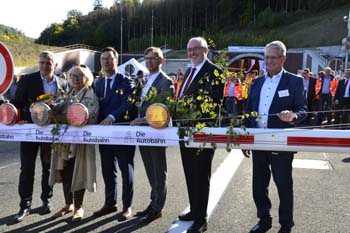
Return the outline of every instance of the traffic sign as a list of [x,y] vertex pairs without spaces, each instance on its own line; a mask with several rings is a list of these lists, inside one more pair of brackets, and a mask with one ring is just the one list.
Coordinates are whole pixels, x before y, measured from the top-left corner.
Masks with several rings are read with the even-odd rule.
[[1,42],[0,43],[0,95],[4,94],[12,84],[14,71],[14,65],[13,60],[11,54],[5,45]]

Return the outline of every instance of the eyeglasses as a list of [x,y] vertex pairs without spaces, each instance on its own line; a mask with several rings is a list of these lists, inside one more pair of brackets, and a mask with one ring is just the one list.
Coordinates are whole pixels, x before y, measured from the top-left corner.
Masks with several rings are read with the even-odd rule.
[[187,48],[187,51],[190,52],[194,52],[194,51],[202,49],[203,47],[196,46],[196,47],[191,48]]
[[74,81],[74,79],[77,80],[81,80],[83,77],[83,75],[80,75],[71,73],[70,75],[69,73],[69,78],[73,79]]
[[155,60],[160,58],[158,57],[146,57],[143,59],[148,60]]
[[266,56],[265,55],[264,60],[275,60],[280,58],[283,56]]
[[114,57],[110,57],[106,58],[107,57],[102,57],[99,59],[103,62],[110,62],[114,60],[115,58]]

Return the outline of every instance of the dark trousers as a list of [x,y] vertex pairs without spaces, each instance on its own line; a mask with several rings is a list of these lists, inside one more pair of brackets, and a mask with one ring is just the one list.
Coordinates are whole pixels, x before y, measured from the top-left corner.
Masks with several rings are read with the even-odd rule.
[[64,169],[60,172],[62,177],[62,181],[64,196],[66,205],[74,204],[75,209],[78,209],[82,207],[83,200],[85,191],[85,189],[80,190],[72,192],[71,189],[72,179],[74,170],[75,158],[75,157],[64,162]]
[[339,128],[345,129],[349,129],[350,127],[349,125],[345,125],[348,124],[350,124],[350,97],[343,97],[342,101],[337,105],[337,110],[344,110],[342,111],[338,111],[336,114],[336,124],[345,124]]
[[[326,115],[327,117],[327,124],[331,124],[331,114],[330,110],[332,110],[332,96],[329,94],[321,94],[320,97],[318,109],[319,113],[318,112],[318,117],[317,124],[320,125],[322,124],[323,116]],[[322,111],[328,111],[327,113],[323,113]]]
[[158,147],[140,146],[139,148],[146,172],[151,188],[151,196],[150,194],[151,202],[151,206],[154,210],[158,212],[162,210],[164,206],[166,200],[167,188],[167,174],[166,151],[166,147]]
[[280,201],[279,210],[279,221],[281,225],[291,227],[294,225],[293,216],[293,190],[292,167],[292,162],[295,155],[291,152],[282,152],[260,151],[253,151],[253,197],[257,210],[257,217],[264,221],[271,221],[271,217],[270,212],[272,205],[268,195],[269,191],[269,185],[271,176],[272,175],[277,188]]
[[135,146],[109,145],[99,145],[99,149],[101,156],[102,173],[105,185],[105,206],[111,207],[117,205],[117,166],[119,165],[121,171],[122,179],[122,197],[123,207],[127,208],[131,206],[134,190],[134,164]]
[[25,142],[21,142],[20,145],[21,169],[19,179],[19,184],[18,188],[20,197],[21,198],[20,207],[21,209],[28,208],[31,206],[33,191],[36,158],[40,147],[40,156],[42,168],[42,173],[41,186],[42,190],[41,195],[41,199],[44,203],[48,203],[53,194],[52,186],[49,186],[50,165],[51,147],[49,143],[41,143]]
[[181,155],[186,181],[190,205],[190,210],[194,216],[194,221],[201,221],[206,220],[209,195],[210,188],[211,168],[214,153],[214,149],[204,149],[200,150],[197,148],[186,148],[183,142],[180,142],[180,149]]
[[225,97],[225,107],[226,111],[229,115],[236,116],[238,113],[237,105],[238,101],[234,98],[236,97]]

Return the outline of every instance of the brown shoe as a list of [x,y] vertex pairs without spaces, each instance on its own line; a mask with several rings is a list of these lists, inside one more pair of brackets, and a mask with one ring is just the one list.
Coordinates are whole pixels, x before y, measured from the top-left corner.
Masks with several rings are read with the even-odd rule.
[[117,206],[110,206],[112,207],[107,206],[103,206],[101,209],[93,213],[93,216],[96,217],[100,217],[104,215],[106,215],[110,213],[118,211],[117,210]]
[[56,218],[61,217],[74,210],[74,205],[72,204],[68,205],[67,205],[53,215],[53,218]]
[[75,209],[72,219],[73,222],[81,220],[83,218],[84,212],[83,208],[80,208],[76,210]]
[[122,214],[121,221],[124,221],[130,218],[131,216],[132,218],[132,211],[130,207],[128,208],[124,208]]

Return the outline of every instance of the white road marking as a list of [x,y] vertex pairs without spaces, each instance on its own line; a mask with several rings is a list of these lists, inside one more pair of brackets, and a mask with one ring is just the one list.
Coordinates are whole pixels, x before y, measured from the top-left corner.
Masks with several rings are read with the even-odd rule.
[[17,163],[13,163],[5,166],[0,167],[0,170],[3,169],[13,166],[17,165],[18,163],[19,165],[18,161]]
[[[240,165],[243,160],[244,156],[239,148],[231,151],[227,157],[220,165],[212,176],[211,179],[210,193],[208,207],[207,212],[209,221],[211,215],[218,203],[236,171]],[[168,229],[167,233],[181,233],[186,232],[187,229],[192,225],[192,221],[182,221],[176,220],[178,221],[174,221],[173,225]],[[182,212],[185,213],[189,211],[189,206]]]
[[294,159],[292,164],[293,168],[297,168],[314,169],[318,169],[327,170],[331,169],[330,164],[325,160],[318,160],[300,159]]

